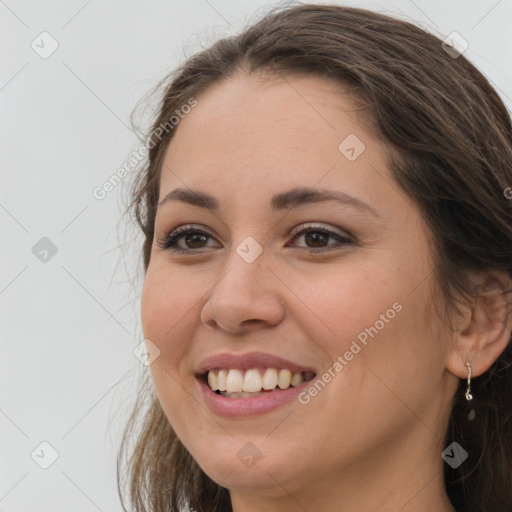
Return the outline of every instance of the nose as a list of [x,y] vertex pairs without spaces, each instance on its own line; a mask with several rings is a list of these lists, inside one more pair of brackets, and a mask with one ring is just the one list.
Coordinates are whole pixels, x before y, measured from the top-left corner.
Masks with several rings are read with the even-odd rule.
[[202,323],[212,328],[221,329],[230,333],[241,333],[264,327],[276,326],[283,320],[285,312],[280,291],[283,284],[267,266],[262,253],[253,263],[246,263],[235,253],[228,268],[228,269],[212,288],[207,301],[202,308],[200,316]]

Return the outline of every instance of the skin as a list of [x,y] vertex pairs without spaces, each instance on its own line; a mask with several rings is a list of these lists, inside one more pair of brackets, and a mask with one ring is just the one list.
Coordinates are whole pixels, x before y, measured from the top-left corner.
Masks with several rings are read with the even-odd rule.
[[[220,200],[218,214],[173,200],[157,209],[154,243],[142,293],[141,313],[144,335],[162,351],[150,367],[156,393],[174,430],[201,467],[214,481],[230,490],[234,512],[312,510],[431,512],[454,511],[444,490],[442,450],[452,399],[461,378],[466,378],[465,358],[472,357],[474,377],[486,370],[504,347],[473,327],[476,316],[468,308],[459,318],[458,330],[452,331],[433,310],[433,259],[428,229],[417,207],[395,183],[386,165],[388,147],[380,143],[348,94],[338,85],[317,77],[264,78],[240,73],[197,96],[198,105],[181,121],[166,153],[161,179],[160,200],[175,187],[205,191]],[[364,329],[374,325],[397,302],[403,307],[306,406],[295,400],[269,413],[243,418],[227,418],[213,414],[205,405],[193,374],[202,359],[221,352],[242,353],[262,350],[315,368],[318,376],[331,367]],[[341,191],[363,200],[375,210],[377,217],[335,202],[315,203],[276,213],[269,208],[269,197],[299,185]],[[211,235],[202,245],[179,243],[189,254],[176,254],[157,245],[173,228],[191,223]],[[355,243],[341,244],[331,237],[322,241],[330,250],[322,252],[303,235],[294,240],[290,233],[295,226],[312,222],[321,224],[323,229],[353,236]],[[355,161],[349,161],[337,147],[350,134],[355,134],[367,147]],[[247,236],[253,236],[264,252],[248,265],[235,250]],[[255,465],[246,468],[236,454],[249,441],[263,454]],[[486,342],[486,352],[479,361],[476,350]]]

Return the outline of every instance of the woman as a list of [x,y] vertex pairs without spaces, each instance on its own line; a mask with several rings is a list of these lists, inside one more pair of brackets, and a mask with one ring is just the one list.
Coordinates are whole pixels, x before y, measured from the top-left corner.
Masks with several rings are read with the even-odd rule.
[[[275,10],[241,34],[221,40],[187,60],[167,81],[158,114],[148,138],[149,157],[134,186],[131,210],[144,234],[143,254],[145,273],[140,315],[153,379],[142,391],[126,432],[120,456],[125,455],[127,441],[137,435],[126,473],[134,510],[168,511],[329,511],[502,512],[512,510],[512,382],[510,333],[512,326],[512,202],[506,192],[512,184],[512,125],[505,106],[480,72],[456,49],[412,24],[365,10],[331,5],[298,5]],[[137,413],[144,414],[140,431],[135,432]]]

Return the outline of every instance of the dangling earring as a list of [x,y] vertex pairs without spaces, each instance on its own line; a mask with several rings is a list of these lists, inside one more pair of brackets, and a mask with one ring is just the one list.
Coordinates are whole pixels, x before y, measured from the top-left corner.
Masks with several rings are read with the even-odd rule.
[[[471,388],[470,388],[472,372],[470,363],[466,361],[466,365],[468,370],[467,384],[467,388],[465,393],[465,397],[468,402],[469,402],[473,399],[473,395],[471,393]],[[472,407],[467,416],[467,420],[469,421],[473,421],[475,419],[476,415],[476,410]]]
[[474,398],[473,397],[470,391],[471,391],[470,385],[471,383],[471,377],[472,373],[471,366],[469,362],[466,362],[466,364],[468,371],[467,384],[467,388],[465,393],[465,397],[468,402],[472,400]]

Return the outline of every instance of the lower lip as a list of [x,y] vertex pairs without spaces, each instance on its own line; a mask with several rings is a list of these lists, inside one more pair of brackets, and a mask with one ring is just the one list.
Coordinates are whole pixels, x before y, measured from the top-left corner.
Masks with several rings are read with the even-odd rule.
[[310,385],[311,381],[307,381],[296,387],[291,387],[285,390],[274,391],[266,394],[251,398],[231,398],[225,397],[216,393],[208,386],[203,377],[198,377],[197,379],[201,388],[206,404],[212,412],[218,415],[229,417],[235,417],[248,416],[267,413],[280,407],[281,406],[294,400],[301,391]]

